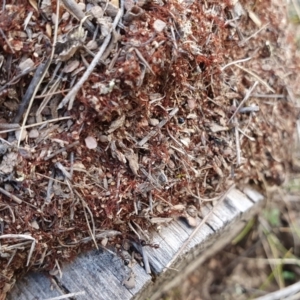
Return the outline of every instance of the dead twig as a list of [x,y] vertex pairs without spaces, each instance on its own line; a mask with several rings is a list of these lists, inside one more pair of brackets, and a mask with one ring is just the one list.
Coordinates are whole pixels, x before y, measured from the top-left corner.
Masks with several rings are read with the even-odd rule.
[[[86,16],[82,10],[80,8],[77,3],[73,0],[62,0],[63,4],[70,13],[74,16],[80,21],[86,17]],[[88,30],[90,33],[94,33],[96,29],[92,22],[87,19],[85,19],[85,21],[83,24]]]
[[71,143],[71,144],[60,149],[56,151],[52,154],[44,158],[45,161],[50,159],[57,155],[58,154],[59,154],[79,144],[81,142],[77,141],[73,143]]
[[32,98],[33,99],[34,98],[40,84],[50,64],[50,58],[48,58],[45,62],[40,64],[37,69],[33,77],[29,86],[26,91],[26,92],[19,105],[18,111],[16,115],[13,120],[14,123],[19,123],[23,115],[25,110],[28,106]]
[[[84,215],[85,215],[86,222],[92,239],[97,249],[98,249],[98,245],[96,241],[95,234],[95,224],[93,216],[91,211],[88,206],[88,205],[77,190],[75,188],[74,190],[75,194],[78,196],[82,203]],[[92,229],[91,229],[87,215],[86,210],[89,212],[92,224]]]
[[7,44],[13,54],[14,53],[16,52],[14,50],[9,42],[9,41],[6,37],[6,36],[1,28],[0,27],[0,32],[3,38]]
[[24,117],[22,125],[20,131],[20,136],[18,142],[18,147],[19,147],[21,140],[22,134],[32,105],[36,94],[46,74],[54,56],[55,48],[57,39],[58,27],[58,23],[60,3],[59,0],[57,0],[56,20],[55,25],[55,29],[53,42],[52,49],[50,57],[46,60],[46,62],[40,65],[37,70],[34,76],[35,81],[34,79],[35,86],[32,81],[25,95],[26,96],[25,100],[23,99],[21,104],[23,111],[19,109],[17,116],[19,120],[14,120],[15,123],[19,123],[20,120],[26,107],[27,105],[28,107]]
[[[69,119],[73,118],[69,116],[68,116],[67,117],[63,117],[50,120],[45,121],[32,124],[24,126],[25,129],[43,125],[54,122],[56,122]],[[17,130],[21,128],[18,124],[0,124],[0,128],[10,128],[12,129],[3,130],[5,131],[0,131],[0,134],[3,133],[11,132]]]
[[253,58],[251,57],[249,57],[247,58],[234,61],[231,62],[227,64],[221,68],[221,71],[223,71],[227,68],[232,65],[237,65],[239,63],[248,61]]
[[59,300],[73,297],[78,296],[85,295],[85,291],[80,291],[78,292],[70,293],[63,295],[55,297],[44,299],[45,300]]
[[[79,80],[71,90],[64,98],[61,102],[58,107],[58,109],[61,109],[65,104],[69,103],[68,106],[68,110],[71,110],[73,106],[73,103],[78,92],[84,83],[89,77],[100,60],[106,49],[109,43],[112,36],[112,34],[111,33],[106,36],[98,52],[95,56],[83,75],[81,77]],[[117,26],[124,13],[124,1],[121,1],[121,7],[118,12],[114,20],[111,31],[115,29]]]
[[275,93],[275,90],[271,87],[262,79],[256,74],[253,72],[237,64],[236,65],[236,66],[245,72],[251,75],[252,76],[262,84],[270,91],[273,93]]
[[32,241],[31,247],[29,252],[26,266],[29,266],[30,260],[34,250],[36,242],[35,238],[31,237],[33,236],[22,234],[5,234],[0,236],[0,239],[28,239]]
[[236,115],[239,111],[243,105],[249,98],[253,90],[254,90],[258,83],[258,81],[256,81],[253,85],[247,92],[244,98],[236,109],[235,111],[229,120],[228,122],[229,124]]
[[23,203],[23,201],[16,196],[7,191],[0,187],[0,192],[10,198],[14,201],[19,204]]
[[154,130],[153,130],[137,144],[140,148],[141,147],[146,143],[147,143],[149,139],[153,137],[158,131],[160,129],[178,112],[179,108],[177,107],[175,107],[169,114],[168,118],[164,119],[158,124]]

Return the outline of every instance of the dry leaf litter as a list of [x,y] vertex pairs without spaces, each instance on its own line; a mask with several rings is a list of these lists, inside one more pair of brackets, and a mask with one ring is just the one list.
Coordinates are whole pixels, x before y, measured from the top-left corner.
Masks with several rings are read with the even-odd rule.
[[1,3],[0,22],[0,183],[0,292],[2,300],[15,283],[16,279],[30,270],[45,270],[55,275],[62,262],[70,261],[83,251],[96,247],[128,250],[133,243],[151,243],[151,230],[156,230],[177,216],[185,217],[190,226],[194,226],[195,211],[208,201],[217,201],[232,183],[279,184],[283,182],[285,173],[292,164],[292,152],[293,130],[298,112],[296,103],[299,92],[298,76],[295,66],[300,62],[295,49],[289,42],[293,36],[283,36],[285,6],[279,1],[267,1],[251,3],[244,1],[169,1],[125,0],[120,2],[63,0],[25,1],[14,0]]

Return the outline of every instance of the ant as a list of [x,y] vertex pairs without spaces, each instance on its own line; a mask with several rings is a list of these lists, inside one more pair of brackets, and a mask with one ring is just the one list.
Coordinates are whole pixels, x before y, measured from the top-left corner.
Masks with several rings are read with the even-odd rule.
[[154,243],[156,244],[147,243],[145,240],[140,240],[140,243],[142,247],[147,246],[149,246],[153,248],[158,249],[160,247],[159,244]]

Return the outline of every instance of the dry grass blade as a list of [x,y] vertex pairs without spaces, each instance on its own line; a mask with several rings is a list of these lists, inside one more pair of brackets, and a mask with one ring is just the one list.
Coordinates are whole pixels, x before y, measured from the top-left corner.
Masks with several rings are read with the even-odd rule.
[[[291,285],[275,292],[267,294],[267,295],[253,299],[256,300],[267,300],[292,299],[290,298],[288,298],[296,294],[298,294],[300,291],[300,282],[298,282],[296,283]],[[294,299],[300,299],[298,298],[292,298]]]
[[275,90],[267,84],[267,82],[265,81],[256,74],[250,70],[248,70],[248,69],[241,66],[237,64],[236,65],[236,66],[252,76],[262,84],[270,91],[273,93],[275,93]]
[[[84,13],[80,8],[78,4],[73,0],[62,0],[63,4],[71,14],[72,14],[80,21],[86,17]],[[85,22],[82,24],[92,33],[94,33],[95,29],[95,27],[90,20],[86,19],[85,18]]]
[[[111,34],[107,35],[102,44],[98,52],[95,56],[83,75],[81,77],[79,80],[72,89],[64,98],[59,105],[58,110],[68,103],[68,110],[71,110],[73,106],[73,103],[78,92],[84,83],[89,77],[101,59],[101,58],[105,51],[111,39]],[[124,4],[122,0],[121,2],[121,6],[116,17],[115,17],[112,28],[111,30],[115,30],[118,24],[124,13]]]
[[74,297],[78,296],[82,296],[85,295],[85,291],[80,291],[78,292],[70,293],[60,296],[44,299],[42,300],[58,300]]
[[21,204],[23,201],[16,196],[7,191],[0,187],[0,192],[10,198],[14,201],[19,204]]
[[55,49],[57,38],[59,18],[59,10],[60,4],[59,0],[57,0],[56,3],[57,11],[56,9],[56,14],[55,29],[53,42],[51,54],[50,56],[45,63],[38,67],[39,72],[36,72],[37,76],[36,81],[37,81],[32,87],[32,92],[30,92],[30,97],[28,97],[28,105],[27,110],[24,117],[20,131],[20,136],[18,142],[18,148],[20,145],[21,139],[29,113],[35,97],[42,82],[48,70],[54,56]]
[[36,243],[36,239],[31,236],[23,234],[5,234],[0,236],[0,239],[28,239],[32,241],[30,249],[27,260],[26,266],[29,266],[30,260],[32,256],[33,252],[35,248]]
[[227,68],[233,65],[237,65],[239,63],[245,62],[250,60],[251,59],[253,58],[251,57],[249,57],[247,58],[234,61],[231,62],[227,64],[221,68],[221,71],[223,71]]
[[258,83],[258,82],[257,80],[247,92],[244,98],[240,103],[231,117],[228,122],[229,124],[232,120],[236,115],[244,104],[249,98],[251,94],[257,85]]
[[[87,204],[82,197],[79,192],[74,189],[75,194],[79,197],[82,203],[84,213],[87,225],[92,239],[94,243],[96,248],[98,249],[98,245],[96,241],[95,234],[95,224],[94,220],[93,215]],[[92,225],[92,229],[90,226],[88,218],[86,211],[86,210],[88,211],[91,219]]]
[[160,129],[174,116],[175,116],[179,109],[177,108],[179,107],[175,107],[169,114],[169,117],[165,119],[164,119],[157,125],[157,129],[152,130],[152,131],[139,142],[138,141],[138,146],[141,147],[146,143],[147,143],[149,139],[155,135],[158,131],[158,129]]

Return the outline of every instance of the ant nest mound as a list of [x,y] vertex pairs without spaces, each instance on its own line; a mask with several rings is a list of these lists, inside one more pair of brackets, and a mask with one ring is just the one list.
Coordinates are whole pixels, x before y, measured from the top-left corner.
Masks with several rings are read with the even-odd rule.
[[168,222],[175,216],[183,216],[192,227],[198,209],[208,201],[217,201],[233,183],[281,184],[292,161],[293,129],[296,121],[295,94],[299,94],[298,76],[295,71],[299,61],[291,34],[282,33],[287,25],[284,10],[272,1],[261,1],[252,7],[245,1],[132,1],[86,1],[62,0],[58,8],[56,2],[44,0],[37,7],[36,2],[3,5],[0,15],[1,35],[0,44],[0,128],[1,132],[0,153],[0,213],[1,235],[0,289],[4,293],[11,288],[16,275],[32,269],[54,270],[59,262],[72,260],[81,251],[100,246],[117,245],[136,236],[142,236],[149,243],[149,230]]

